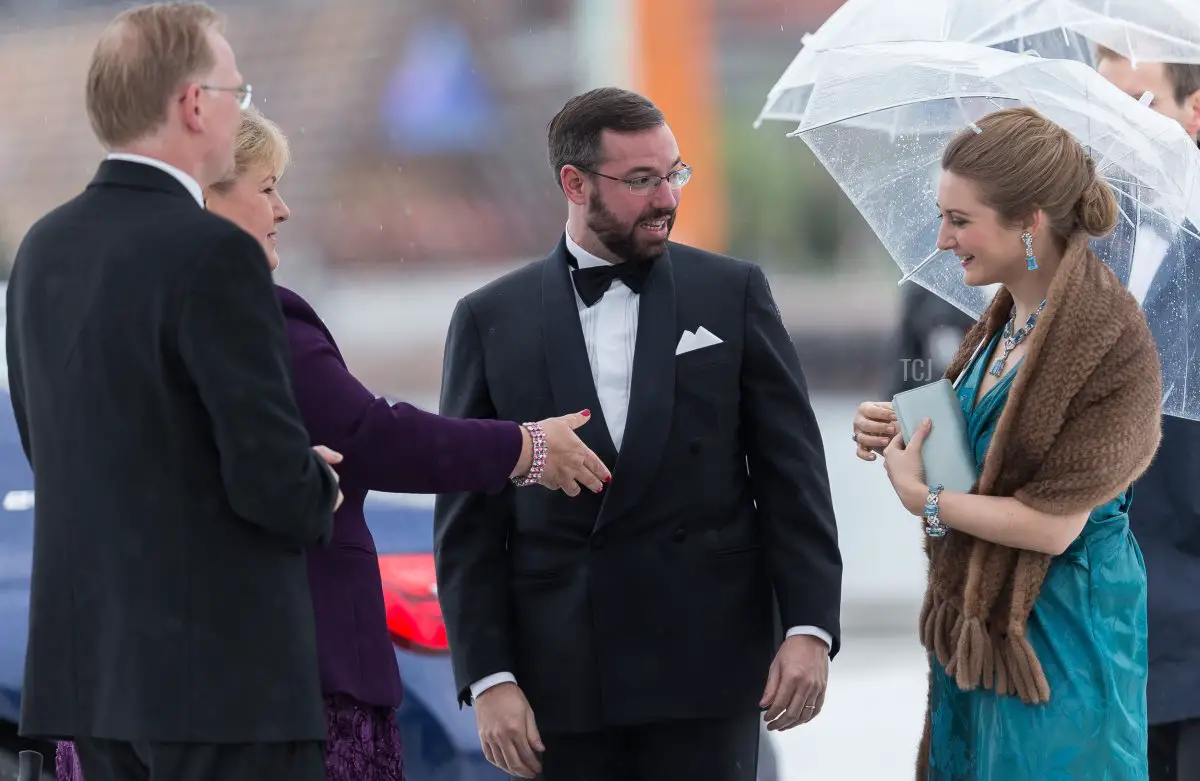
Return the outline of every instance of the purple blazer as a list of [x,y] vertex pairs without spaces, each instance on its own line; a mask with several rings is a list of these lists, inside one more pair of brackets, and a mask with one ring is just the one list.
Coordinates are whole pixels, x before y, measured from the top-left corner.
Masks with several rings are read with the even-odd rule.
[[277,285],[291,350],[294,395],[312,443],[328,446],[345,457],[336,467],[345,501],[335,514],[332,542],[328,547],[312,547],[308,553],[308,569],[316,623],[318,659],[323,694],[348,694],[364,704],[395,708],[403,695],[399,673],[387,627],[376,548],[364,516],[364,501],[368,490],[402,493],[442,493],[495,490],[504,486],[520,456],[522,438],[518,425],[509,421],[448,419],[402,403],[392,405],[370,392],[350,374],[330,332],[304,298]]

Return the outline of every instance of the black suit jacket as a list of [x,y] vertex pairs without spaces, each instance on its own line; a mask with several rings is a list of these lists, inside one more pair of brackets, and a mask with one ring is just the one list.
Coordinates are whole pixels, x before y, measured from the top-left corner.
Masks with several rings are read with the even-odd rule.
[[[1134,498],[1130,510],[1130,523],[1145,557],[1148,582],[1149,665],[1148,714],[1151,724],[1200,719],[1200,607],[1195,595],[1200,592],[1200,482],[1195,479],[1195,464],[1200,458],[1200,421],[1164,414],[1160,446],[1151,465],[1134,486]],[[1200,271],[1200,241],[1188,234],[1198,229],[1189,223],[1176,235],[1156,273],[1143,307],[1167,369],[1164,374],[1169,408],[1200,409]],[[1180,369],[1186,366],[1190,375],[1185,385]]]
[[322,739],[325,733],[303,546],[330,536],[336,489],[333,475],[313,451],[292,399],[285,328],[266,261],[258,243],[231,223],[202,209],[182,185],[167,173],[139,163],[106,161],[83,193],[35,223],[19,249],[8,289],[7,353],[15,420],[34,475],[36,502],[30,628],[22,703],[22,733],[32,736],[88,735],[107,739],[209,742]]
[[[775,626],[818,625],[838,639],[842,568],[822,444],[799,361],[758,266],[675,244],[655,264],[641,296],[628,420],[619,457],[608,433],[591,374],[563,241],[554,253],[467,296],[457,307],[448,332],[441,408],[446,415],[529,421],[589,408],[593,419],[579,430],[581,437],[611,468],[614,479],[600,495],[586,491],[576,498],[538,488],[439,496],[435,521],[435,550],[440,596],[461,700],[468,701],[470,683],[502,670],[514,672],[544,730],[589,731],[599,727],[756,711],[776,645]],[[675,357],[681,333],[703,325],[724,343]]]

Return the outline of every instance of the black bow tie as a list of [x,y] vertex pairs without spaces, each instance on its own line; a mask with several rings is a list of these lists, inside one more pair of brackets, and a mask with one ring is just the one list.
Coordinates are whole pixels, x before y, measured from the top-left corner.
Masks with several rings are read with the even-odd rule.
[[653,267],[653,261],[629,261],[579,269],[575,259],[570,256],[570,263],[574,269],[572,276],[576,290],[586,306],[590,307],[600,300],[614,280],[619,280],[637,294],[642,292],[646,279]]

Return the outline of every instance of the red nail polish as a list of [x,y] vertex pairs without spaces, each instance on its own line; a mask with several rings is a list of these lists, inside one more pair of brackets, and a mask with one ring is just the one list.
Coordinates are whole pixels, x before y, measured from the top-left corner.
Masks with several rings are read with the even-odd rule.
[[590,417],[590,409],[584,409],[581,414],[585,417]]

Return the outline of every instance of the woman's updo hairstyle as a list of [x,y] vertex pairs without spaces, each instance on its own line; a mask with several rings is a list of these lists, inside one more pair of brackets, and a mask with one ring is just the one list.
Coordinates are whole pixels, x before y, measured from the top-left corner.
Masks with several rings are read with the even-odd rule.
[[1112,191],[1097,174],[1094,161],[1070,133],[1030,107],[999,110],[977,121],[978,133],[968,127],[953,139],[942,154],[942,169],[971,181],[977,186],[984,202],[996,211],[1004,224],[1016,224],[1040,208],[1049,218],[1051,231],[1062,246],[1079,234],[1097,237],[1106,235],[1115,228],[1119,217],[1118,205]]

